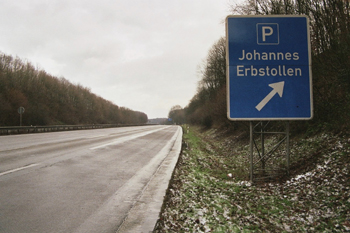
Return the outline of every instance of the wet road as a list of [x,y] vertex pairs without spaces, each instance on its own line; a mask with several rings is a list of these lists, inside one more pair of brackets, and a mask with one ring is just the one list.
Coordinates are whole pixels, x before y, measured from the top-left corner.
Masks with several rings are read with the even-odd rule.
[[152,177],[173,148],[175,140],[179,137],[180,128],[176,126],[144,126],[140,127],[132,127],[76,131],[6,136],[0,137],[0,232],[116,232],[140,196]]

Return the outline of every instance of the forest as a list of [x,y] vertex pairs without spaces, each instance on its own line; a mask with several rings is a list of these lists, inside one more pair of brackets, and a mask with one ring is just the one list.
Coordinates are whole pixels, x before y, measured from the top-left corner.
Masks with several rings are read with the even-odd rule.
[[[307,15],[310,20],[310,34],[312,58],[313,99],[314,105],[314,118],[309,121],[296,121],[292,123],[295,131],[320,130],[343,130],[349,126],[350,110],[349,106],[350,98],[350,2],[345,0],[247,0],[242,3],[231,7],[232,14],[239,15]],[[182,108],[177,105],[170,109],[169,116],[174,122],[195,124],[208,128],[214,127],[218,128],[223,127],[234,129],[242,127],[242,122],[230,122],[226,117],[226,43],[225,38],[219,38],[210,49],[204,61],[200,66],[198,71],[200,78],[197,88],[197,92],[186,107]]]
[[58,78],[53,76],[42,70],[36,68],[29,62],[1,53],[0,54],[0,126],[18,126],[20,123],[19,118],[18,107],[24,107],[25,111],[22,118],[22,126],[38,126],[53,125],[102,124],[143,124],[147,122],[148,118],[146,114],[142,112],[134,111],[125,107],[121,107],[92,93],[89,88],[84,87],[79,84],[75,85],[64,78]]

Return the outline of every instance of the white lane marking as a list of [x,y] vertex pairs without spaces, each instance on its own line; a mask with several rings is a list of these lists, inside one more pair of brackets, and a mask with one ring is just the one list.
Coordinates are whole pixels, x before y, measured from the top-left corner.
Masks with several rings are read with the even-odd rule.
[[[83,222],[74,232],[79,233],[108,231],[108,229],[113,229],[113,232],[120,232],[120,228],[125,220],[129,215],[130,211],[135,205],[142,195],[150,181],[161,165],[164,160],[170,153],[179,134],[179,129],[159,152],[145,165],[139,170],[114,193],[102,204],[96,209],[94,213]],[[145,210],[149,205],[149,200],[145,203]],[[152,209],[156,207],[155,211],[158,211],[157,207],[151,205]],[[140,231],[128,231],[131,232],[142,232]],[[117,225],[118,229],[114,230]],[[101,225],[104,227],[102,231]],[[164,194],[166,189],[164,188]]]
[[129,136],[123,137],[119,139],[113,141],[102,145],[90,148],[90,150],[93,150],[109,146],[110,145],[114,145],[128,141],[134,139],[150,134],[164,129],[169,127],[163,127],[161,128],[149,131],[136,134]]
[[32,164],[22,167],[14,169],[4,172],[0,173],[0,177],[1,176],[11,173],[22,170],[28,168],[33,167],[38,165],[40,164]]

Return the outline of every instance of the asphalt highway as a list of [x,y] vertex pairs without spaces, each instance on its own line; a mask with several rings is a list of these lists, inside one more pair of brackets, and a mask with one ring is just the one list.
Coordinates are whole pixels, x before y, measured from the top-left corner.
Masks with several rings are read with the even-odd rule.
[[143,126],[141,127],[130,127],[32,134],[4,136],[0,136],[0,232],[118,232],[149,232],[155,223],[169,179],[181,147],[181,128],[177,126]]

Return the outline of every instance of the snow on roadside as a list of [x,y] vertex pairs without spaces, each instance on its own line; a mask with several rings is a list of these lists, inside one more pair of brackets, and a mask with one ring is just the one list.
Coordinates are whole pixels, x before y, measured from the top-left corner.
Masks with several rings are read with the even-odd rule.
[[[227,177],[219,177],[212,172],[216,167],[212,165],[213,161],[226,162],[222,158],[218,161],[215,149],[208,150],[208,146],[202,145],[197,148],[191,144],[189,149],[183,153],[181,163],[175,171],[172,185],[169,190],[168,200],[161,215],[161,221],[155,232],[239,232],[243,231],[268,232],[350,232],[350,226],[350,144],[350,139],[327,135],[322,135],[318,137],[307,139],[307,146],[325,148],[325,142],[329,143],[319,159],[320,163],[310,170],[294,177],[283,183],[269,183],[259,186],[253,185],[248,181]],[[309,149],[301,146],[292,152],[296,157],[296,153],[306,153]],[[207,148],[200,151],[201,146]],[[227,164],[221,166],[227,168]],[[217,164],[218,170],[221,165]],[[243,162],[237,160],[238,164]]]

